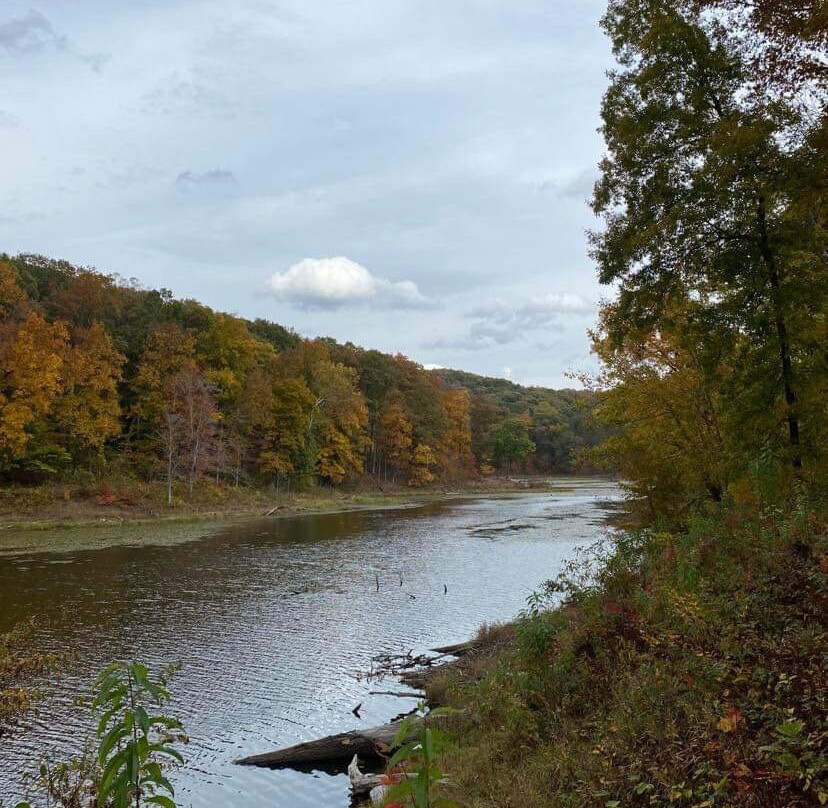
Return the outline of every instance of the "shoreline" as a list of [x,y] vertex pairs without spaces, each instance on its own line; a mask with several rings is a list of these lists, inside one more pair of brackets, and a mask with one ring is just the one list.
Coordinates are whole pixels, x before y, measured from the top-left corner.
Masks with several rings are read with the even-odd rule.
[[168,525],[202,522],[235,521],[260,518],[275,519],[297,516],[310,516],[327,513],[346,513],[352,511],[404,508],[466,497],[508,496],[521,494],[566,492],[573,490],[566,484],[589,480],[606,479],[599,476],[548,477],[506,481],[497,485],[468,484],[441,490],[346,491],[323,495],[313,492],[269,497],[259,490],[246,492],[243,500],[227,503],[183,504],[164,512],[167,507],[151,503],[135,507],[94,504],[90,499],[61,502],[57,496],[20,517],[13,513],[0,514],[0,535],[6,531],[31,531],[93,529],[122,526]]
[[[57,496],[31,513],[20,516],[9,514],[0,515],[0,536],[7,532],[33,532],[58,530],[97,529],[130,526],[181,525],[203,523],[227,523],[258,519],[272,519],[373,510],[402,509],[455,499],[506,496],[536,493],[563,493],[572,491],[571,484],[583,481],[606,479],[600,476],[576,475],[505,480],[500,484],[468,484],[441,490],[347,491],[341,491],[322,496],[314,492],[269,497],[258,490],[246,492],[246,501],[230,503],[223,507],[215,502],[204,507],[185,505],[176,512],[162,512],[146,505],[139,513],[127,509],[95,504],[88,500],[61,504]],[[58,516],[48,512],[55,509],[64,510]]]

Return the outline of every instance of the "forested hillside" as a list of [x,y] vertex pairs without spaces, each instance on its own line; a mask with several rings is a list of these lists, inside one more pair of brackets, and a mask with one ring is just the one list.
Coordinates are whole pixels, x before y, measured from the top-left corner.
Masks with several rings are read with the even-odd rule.
[[557,393],[456,373],[432,374],[408,359],[325,339],[308,340],[277,324],[216,312],[193,300],[176,300],[167,290],[145,290],[136,283],[32,254],[0,259],[0,372],[0,479],[25,483],[81,477],[96,479],[122,475],[165,482],[168,501],[177,487],[191,491],[204,479],[227,485],[307,486],[315,482],[335,484],[361,479],[421,486],[437,481],[458,481],[501,470],[570,471],[576,451],[593,440],[587,422],[592,395],[570,391]]
[[539,387],[525,387],[505,379],[480,376],[459,370],[439,369],[431,372],[448,387],[468,390],[469,394],[472,432],[472,448],[479,465],[498,460],[498,447],[522,432],[518,425],[525,425],[536,448],[527,458],[528,466],[538,472],[570,471],[574,468],[585,470],[593,467],[588,452],[611,434],[606,427],[596,422],[594,411],[598,396],[590,391],[570,389],[555,390]]

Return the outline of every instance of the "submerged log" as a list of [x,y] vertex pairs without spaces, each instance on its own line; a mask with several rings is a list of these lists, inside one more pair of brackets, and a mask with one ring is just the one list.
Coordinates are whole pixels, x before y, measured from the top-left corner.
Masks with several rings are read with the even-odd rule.
[[360,729],[328,736],[324,738],[261,754],[245,757],[234,762],[240,765],[249,765],[274,768],[285,767],[306,767],[311,765],[328,763],[350,759],[356,754],[376,759],[391,750],[394,739],[401,725],[401,719],[378,727]]

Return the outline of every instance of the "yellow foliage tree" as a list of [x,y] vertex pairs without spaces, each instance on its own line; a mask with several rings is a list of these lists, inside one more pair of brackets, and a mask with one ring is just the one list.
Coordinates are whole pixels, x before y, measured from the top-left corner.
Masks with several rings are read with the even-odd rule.
[[58,427],[68,438],[70,442],[82,449],[101,450],[106,441],[120,432],[120,406],[117,387],[122,375],[123,355],[117,351],[109,334],[101,324],[96,322],[89,327],[76,329],[71,342],[66,348],[64,363],[63,393],[56,403],[55,412]]
[[412,425],[399,398],[393,398],[383,412],[380,421],[380,435],[381,445],[384,456],[391,464],[394,472],[406,472],[410,466],[412,461],[413,431]]
[[412,456],[411,471],[408,483],[411,486],[417,487],[429,484],[436,478],[431,469],[437,465],[437,458],[432,448],[425,444],[420,444],[414,448]]
[[63,323],[49,323],[33,308],[25,309],[26,296],[17,283],[13,270],[5,263],[0,261],[0,306],[3,316],[0,322],[0,456],[7,460],[15,460],[23,457],[31,437],[30,427],[51,412],[63,388],[62,376],[68,333]]

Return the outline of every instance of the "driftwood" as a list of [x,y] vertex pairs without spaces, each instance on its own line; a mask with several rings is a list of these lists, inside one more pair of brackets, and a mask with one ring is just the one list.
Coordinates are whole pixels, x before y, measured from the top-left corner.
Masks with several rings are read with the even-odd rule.
[[[374,805],[381,805],[393,784],[393,780],[384,774],[364,773],[360,770],[358,756],[354,755],[347,769],[353,796],[357,798],[369,797]],[[396,775],[397,781],[404,776],[411,778],[416,777],[416,773],[408,773],[404,775],[400,774]]]
[[[235,764],[274,768],[307,768],[344,761],[359,755],[370,759],[383,760],[394,748],[394,740],[405,718],[399,718],[384,725],[337,734],[274,751],[236,760]],[[415,716],[411,723],[412,731],[423,725],[423,719]],[[428,718],[429,722],[443,721],[447,716],[441,715]]]
[[358,680],[363,678],[369,681],[375,679],[381,679],[387,676],[400,676],[408,670],[428,668],[444,659],[447,654],[441,654],[437,656],[426,654],[415,655],[411,649],[407,652],[399,654],[384,653],[371,658],[371,670],[357,674]]
[[377,758],[391,749],[395,737],[400,727],[401,719],[378,727],[354,730],[299,744],[275,751],[247,757],[234,761],[240,765],[249,765],[274,768],[287,767],[304,767],[316,764],[322,764],[350,759],[356,754],[371,758]]
[[479,648],[479,644],[475,641],[469,641],[465,642],[459,643],[429,649],[433,652],[443,655],[449,655],[458,657],[473,652]]
[[[372,804],[378,806],[382,805],[389,792],[395,783],[401,782],[404,777],[414,779],[418,776],[416,772],[397,773],[391,777],[381,774],[364,773],[360,770],[358,756],[354,755],[347,769],[353,797],[358,798],[369,797]],[[449,782],[447,778],[441,778],[436,782],[445,784]]]
[[425,694],[415,691],[395,691],[371,690],[368,695],[381,695],[398,697],[423,699]]

